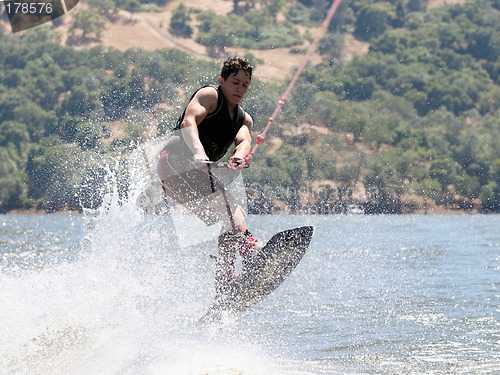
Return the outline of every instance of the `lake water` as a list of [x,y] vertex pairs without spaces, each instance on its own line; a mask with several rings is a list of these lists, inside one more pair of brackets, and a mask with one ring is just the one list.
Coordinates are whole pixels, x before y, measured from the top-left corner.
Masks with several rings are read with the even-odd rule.
[[115,207],[96,216],[0,216],[0,374],[496,374],[500,373],[500,216],[364,216],[249,216],[249,223],[256,237],[265,240],[277,231],[306,224],[315,226],[315,233],[308,252],[299,266],[276,292],[242,315],[226,317],[221,324],[202,324],[197,321],[212,301],[214,263],[209,255],[215,253],[215,232],[193,223],[190,217],[144,216],[132,208]]

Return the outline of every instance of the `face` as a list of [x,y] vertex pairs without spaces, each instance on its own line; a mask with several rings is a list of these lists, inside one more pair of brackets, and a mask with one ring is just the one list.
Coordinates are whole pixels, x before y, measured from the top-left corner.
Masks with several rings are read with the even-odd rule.
[[223,93],[229,103],[229,104],[236,105],[242,100],[246,93],[250,84],[250,78],[248,74],[242,70],[239,70],[236,75],[232,74],[225,81],[223,77],[219,77],[219,83],[221,87]]

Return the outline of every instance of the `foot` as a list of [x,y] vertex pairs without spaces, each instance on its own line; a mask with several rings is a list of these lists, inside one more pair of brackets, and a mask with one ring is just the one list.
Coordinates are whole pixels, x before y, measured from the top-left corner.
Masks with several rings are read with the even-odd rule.
[[256,255],[262,249],[263,245],[260,241],[256,240],[254,236],[247,229],[243,234],[244,240],[243,245],[240,249],[240,254],[242,258],[242,273],[247,273],[251,268],[252,264],[255,259]]
[[236,285],[237,277],[235,270],[235,257],[238,251],[242,259],[242,274],[250,269],[255,256],[262,247],[262,244],[253,237],[251,233],[248,231],[236,233],[236,234],[228,232],[221,234],[219,238],[219,252],[216,263],[216,293],[219,299],[223,300],[229,298],[232,294]]

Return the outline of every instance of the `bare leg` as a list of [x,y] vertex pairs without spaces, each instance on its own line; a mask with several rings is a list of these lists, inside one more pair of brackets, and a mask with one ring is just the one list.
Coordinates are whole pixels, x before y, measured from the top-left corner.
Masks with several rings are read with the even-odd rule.
[[216,294],[217,299],[222,300],[231,295],[234,283],[237,278],[235,271],[235,262],[237,253],[240,254],[242,261],[242,273],[248,272],[251,268],[251,265],[254,260],[254,255],[258,252],[259,246],[249,231],[245,231],[233,232],[229,231],[220,233],[218,244],[218,254],[216,262],[215,280]]
[[216,260],[215,275],[215,281],[216,295],[217,299],[222,299],[230,294],[231,290],[231,285],[236,277],[235,272],[235,267],[236,253],[239,247],[239,235],[231,232],[224,232],[219,236],[218,243],[218,255]]

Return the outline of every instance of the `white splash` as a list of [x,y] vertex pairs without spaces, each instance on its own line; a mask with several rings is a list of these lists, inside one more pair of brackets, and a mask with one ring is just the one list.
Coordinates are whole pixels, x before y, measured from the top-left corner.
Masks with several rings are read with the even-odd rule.
[[147,189],[152,177],[148,167],[148,156],[141,159],[143,150],[138,150],[128,158],[129,193],[125,198],[118,195],[117,173],[108,168],[106,193],[102,206],[95,210],[85,212],[85,233],[79,255],[71,260],[49,263],[38,269],[26,269],[13,273],[0,273],[0,368],[3,374],[89,374],[93,373],[114,374],[255,374],[280,373],[279,366],[237,328],[238,322],[230,320],[222,325],[206,325],[197,322],[213,299],[213,260],[208,256],[215,251],[216,241],[200,241],[188,248],[180,245],[178,227],[190,228],[190,217],[177,216],[175,226],[169,215],[151,215],[136,204],[139,196]]

